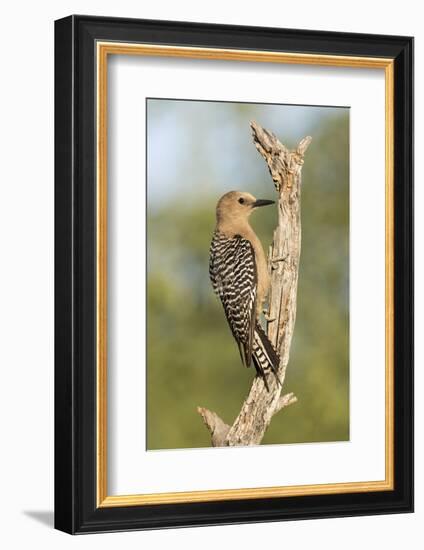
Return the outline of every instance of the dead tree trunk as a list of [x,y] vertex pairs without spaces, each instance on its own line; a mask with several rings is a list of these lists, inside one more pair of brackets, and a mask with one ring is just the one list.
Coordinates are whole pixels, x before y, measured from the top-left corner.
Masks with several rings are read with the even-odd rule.
[[278,220],[268,258],[271,281],[268,310],[266,314],[268,336],[280,354],[279,376],[281,386],[272,375],[268,377],[269,390],[268,392],[261,377],[255,377],[249,393],[242,406],[239,414],[231,427],[222,421],[217,414],[201,407],[198,410],[211,434],[213,446],[259,445],[273,416],[283,408],[298,400],[292,393],[281,395],[287,368],[296,315],[297,288],[301,241],[300,197],[301,187],[301,171],[304,155],[312,137],[305,137],[299,144],[296,150],[289,151],[274,135],[260,126],[255,121],[251,123],[253,139],[257,149],[266,161],[278,195]]

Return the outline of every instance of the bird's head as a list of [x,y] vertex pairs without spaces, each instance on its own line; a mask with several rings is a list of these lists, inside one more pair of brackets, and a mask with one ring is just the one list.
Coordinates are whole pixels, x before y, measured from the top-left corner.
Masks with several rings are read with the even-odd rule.
[[231,191],[222,196],[218,201],[216,210],[217,220],[219,224],[222,223],[226,224],[231,223],[235,224],[245,222],[253,211],[259,207],[274,204],[275,201],[263,199],[256,199],[254,196],[247,192],[235,191]]

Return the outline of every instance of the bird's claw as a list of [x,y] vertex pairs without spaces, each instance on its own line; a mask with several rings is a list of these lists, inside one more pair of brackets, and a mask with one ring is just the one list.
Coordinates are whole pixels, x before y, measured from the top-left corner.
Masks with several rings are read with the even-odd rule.
[[287,255],[285,256],[279,256],[271,259],[271,262],[274,263],[278,263],[286,260],[287,256]]
[[272,322],[276,320],[276,318],[274,317],[270,317],[269,312],[267,310],[263,310],[264,317],[267,322]]
[[271,269],[277,269],[277,264],[286,260],[287,259],[287,255],[285,256],[281,256],[273,258],[271,258]]

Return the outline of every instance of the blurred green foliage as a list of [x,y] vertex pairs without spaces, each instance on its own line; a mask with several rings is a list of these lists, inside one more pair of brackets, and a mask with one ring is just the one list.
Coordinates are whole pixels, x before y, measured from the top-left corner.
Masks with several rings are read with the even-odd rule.
[[[270,106],[272,117],[266,105],[170,101],[160,100],[148,105],[147,330],[147,449],[210,447],[210,437],[195,408],[200,405],[215,411],[229,424],[234,420],[249,389],[255,370],[243,368],[220,303],[211,290],[208,272],[209,245],[215,222],[215,204],[220,195],[232,189],[246,190],[261,198],[272,198],[275,191],[266,166],[251,142],[248,121],[255,119],[266,128],[275,132],[283,143],[293,147],[306,133],[312,135],[313,141],[306,155],[303,172],[302,205],[302,249],[299,278],[297,318],[284,391],[295,393],[299,401],[274,417],[262,443],[273,444],[348,440],[349,436],[349,300],[348,287],[349,265],[349,109],[312,107]],[[267,250],[276,222],[276,210],[264,209],[252,215],[251,222]],[[168,129],[176,135],[173,140],[160,139]],[[224,145],[229,133],[233,138],[230,149]],[[166,170],[172,173],[174,184],[170,188]],[[289,112],[291,122],[284,127],[284,119]],[[187,155],[186,147],[193,147],[192,154]],[[298,122],[292,111],[297,109],[299,113]],[[178,153],[181,134],[185,137]],[[221,144],[215,142],[222,133]]]

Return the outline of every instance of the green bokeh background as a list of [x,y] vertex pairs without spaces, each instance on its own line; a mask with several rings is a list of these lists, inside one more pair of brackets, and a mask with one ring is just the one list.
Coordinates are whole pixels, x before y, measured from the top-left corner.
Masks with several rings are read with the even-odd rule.
[[[255,370],[243,368],[220,303],[210,287],[208,271],[209,245],[215,222],[215,205],[220,195],[231,190],[245,190],[260,198],[275,198],[275,191],[265,163],[253,145],[249,125],[252,119],[275,133],[284,144],[293,148],[306,134],[314,137],[304,160],[302,190],[302,250],[299,276],[297,317],[284,391],[296,393],[299,402],[274,416],[262,444],[338,441],[349,438],[349,108],[276,105],[148,99],[147,104],[148,211],[147,223],[147,449],[210,447],[210,437],[195,408],[200,405],[215,411],[228,423],[232,422],[248,392]],[[276,222],[276,209],[270,207],[254,213],[251,222],[267,250]]]

